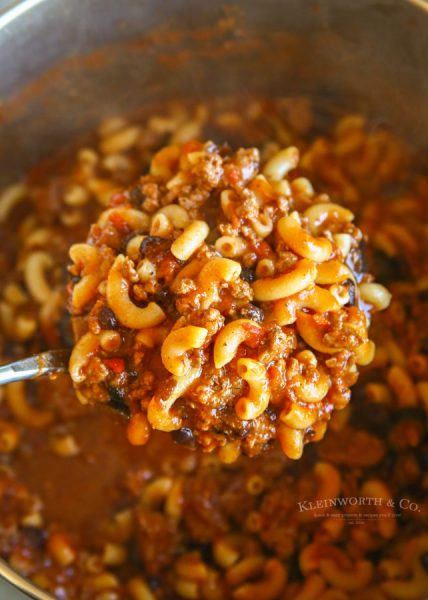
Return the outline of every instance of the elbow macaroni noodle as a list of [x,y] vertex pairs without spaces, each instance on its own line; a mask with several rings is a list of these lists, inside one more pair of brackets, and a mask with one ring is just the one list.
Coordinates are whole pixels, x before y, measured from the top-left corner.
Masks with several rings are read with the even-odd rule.
[[175,240],[171,246],[171,252],[177,259],[185,261],[188,260],[201,245],[209,234],[209,227],[204,221],[196,220],[185,228],[182,234]]
[[126,327],[136,329],[141,329],[158,325],[165,319],[165,315],[162,309],[158,304],[151,302],[145,307],[141,308],[135,305],[130,298],[129,293],[129,282],[124,274],[123,268],[127,259],[123,255],[119,255],[115,260],[109,272],[107,280],[106,296],[108,305],[117,317],[120,323]]
[[238,319],[226,325],[218,335],[215,340],[213,352],[214,352],[214,363],[217,369],[226,365],[236,356],[238,347],[245,342],[256,343],[259,333],[261,333],[261,327],[256,322],[246,319]]
[[240,358],[237,363],[237,369],[239,376],[248,383],[249,392],[247,397],[241,397],[237,402],[235,408],[236,412],[241,419],[246,420],[255,419],[265,411],[268,406],[270,397],[269,384],[265,366],[260,362],[246,358]]
[[255,300],[260,301],[269,301],[278,300],[301,292],[315,281],[317,274],[317,268],[314,262],[307,259],[302,259],[297,262],[295,267],[292,271],[273,278],[264,278],[257,281],[252,285]]
[[276,301],[273,307],[272,316],[278,324],[282,326],[291,324],[295,322],[297,318],[297,310],[304,309],[311,309],[319,313],[328,312],[337,312],[341,307],[335,297],[327,290],[319,286],[315,285],[306,289],[297,294],[289,296],[287,299]]
[[205,341],[208,333],[207,329],[190,325],[182,328],[173,330],[166,338],[162,345],[161,352],[162,361],[166,369],[174,375],[179,376],[184,376],[191,370],[191,364],[186,357],[186,352],[195,349],[201,348]]
[[332,251],[332,244],[327,238],[321,237],[316,238],[304,231],[301,226],[297,213],[292,213],[291,215],[281,218],[278,222],[277,226],[279,234],[289,248],[302,257],[317,262],[325,262],[330,258]]

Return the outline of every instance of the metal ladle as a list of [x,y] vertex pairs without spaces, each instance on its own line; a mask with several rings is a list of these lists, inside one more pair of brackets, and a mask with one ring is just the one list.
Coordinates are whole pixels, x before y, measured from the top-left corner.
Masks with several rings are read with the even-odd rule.
[[33,379],[42,376],[54,375],[60,373],[68,372],[68,364],[71,352],[68,350],[51,350],[40,354],[29,357],[1,366],[0,367],[0,386],[18,381]]

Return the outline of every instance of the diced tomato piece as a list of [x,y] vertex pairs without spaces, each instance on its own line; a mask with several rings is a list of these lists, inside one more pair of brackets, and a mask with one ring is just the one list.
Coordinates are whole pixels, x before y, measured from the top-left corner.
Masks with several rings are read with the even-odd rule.
[[263,335],[263,328],[255,324],[249,323],[244,323],[244,329],[249,333],[249,337],[246,338],[245,344],[253,348],[257,347]]
[[112,213],[109,217],[109,220],[116,228],[117,229],[121,231],[127,228],[128,226],[126,221],[120,215],[116,213]]
[[279,368],[274,365],[273,365],[268,368],[267,374],[271,382],[275,383],[279,380],[281,376],[281,372]]
[[157,273],[157,277],[161,279],[170,280],[174,274],[180,267],[180,262],[169,252],[160,262],[158,266]]
[[183,144],[183,145],[181,150],[182,154],[187,154],[192,152],[199,151],[203,147],[202,143],[196,140],[191,140]]
[[229,183],[233,185],[237,185],[240,181],[240,172],[238,169],[234,168],[229,168],[227,171],[226,176]]
[[112,197],[110,201],[110,206],[116,206],[125,204],[127,201],[126,195],[122,192],[116,192]]
[[221,303],[221,310],[223,313],[227,313],[231,312],[234,302],[233,298],[231,296],[229,292],[228,294],[226,289],[220,293]]
[[272,255],[273,253],[271,246],[266,242],[263,240],[254,244],[254,250],[257,255],[258,259],[265,258],[266,258]]
[[106,359],[104,360],[104,364],[111,370],[115,373],[119,374],[125,371],[125,362],[123,359],[119,358],[109,358],[111,359]]

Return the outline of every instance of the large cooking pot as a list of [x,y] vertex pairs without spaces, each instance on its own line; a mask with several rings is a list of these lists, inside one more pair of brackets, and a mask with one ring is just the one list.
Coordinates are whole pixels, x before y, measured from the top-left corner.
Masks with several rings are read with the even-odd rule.
[[[0,186],[15,180],[32,164],[65,142],[95,127],[101,118],[138,109],[143,105],[177,97],[199,98],[211,94],[221,95],[244,91],[252,95],[303,94],[313,97],[321,116],[339,109],[375,114],[388,120],[402,134],[416,144],[428,143],[428,79],[426,75],[428,51],[428,2],[417,0],[235,0],[226,4],[222,1],[177,0],[158,2],[152,0],[28,0],[15,2],[0,0]],[[0,568],[3,577],[32,598],[50,599],[3,564]],[[0,587],[0,598],[24,598],[19,592]]]

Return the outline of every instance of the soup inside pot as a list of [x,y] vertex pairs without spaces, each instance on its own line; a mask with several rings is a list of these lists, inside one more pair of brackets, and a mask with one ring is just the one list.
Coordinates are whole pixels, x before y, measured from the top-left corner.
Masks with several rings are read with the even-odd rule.
[[[228,466],[210,454],[197,453],[172,443],[166,433],[156,433],[144,448],[131,447],[126,440],[124,419],[108,410],[79,405],[67,376],[48,381],[12,384],[4,389],[0,410],[1,452],[0,493],[0,552],[15,569],[58,598],[76,599],[207,598],[306,598],[310,592],[317,598],[392,598],[403,589],[422,599],[428,587],[427,565],[426,424],[428,369],[425,305],[427,298],[426,213],[428,181],[424,173],[427,157],[408,145],[383,123],[352,114],[319,124],[316,107],[306,98],[249,99],[236,96],[198,104],[172,102],[133,119],[122,115],[101,123],[98,132],[78,146],[34,168],[23,183],[3,191],[0,202],[1,289],[2,357],[6,362],[44,349],[71,345],[70,319],[64,309],[67,283],[66,263],[69,245],[84,240],[88,227],[104,209],[112,193],[135,182],[159,147],[196,138],[260,148],[261,155],[270,156],[289,143],[299,146],[306,175],[320,191],[351,209],[369,241],[366,252],[370,269],[394,296],[389,309],[374,318],[372,333],[377,348],[373,362],[363,370],[350,404],[332,417],[325,440],[307,447],[300,462],[291,462],[276,449],[256,458],[241,457]],[[36,255],[44,285],[34,284],[28,261]]]

